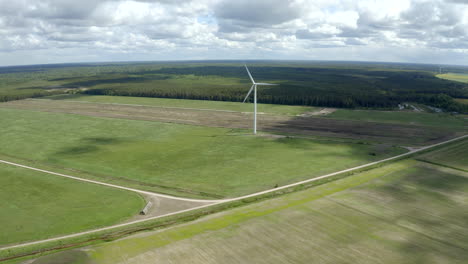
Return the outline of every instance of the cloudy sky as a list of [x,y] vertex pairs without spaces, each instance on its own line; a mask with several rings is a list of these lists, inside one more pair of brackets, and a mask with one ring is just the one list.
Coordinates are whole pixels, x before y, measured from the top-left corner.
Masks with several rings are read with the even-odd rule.
[[227,59],[295,59],[381,61],[459,64],[468,65],[468,0],[238,0],[37,0],[0,0],[0,65],[14,65],[71,62],[112,61]]

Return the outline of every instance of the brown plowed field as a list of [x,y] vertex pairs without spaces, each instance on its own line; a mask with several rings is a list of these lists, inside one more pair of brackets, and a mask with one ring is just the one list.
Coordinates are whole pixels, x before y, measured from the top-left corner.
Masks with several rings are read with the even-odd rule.
[[[454,137],[455,133],[432,127],[409,125],[331,119],[322,117],[295,117],[263,114],[259,114],[258,119],[258,130],[309,136],[336,137],[378,141],[388,143],[406,145],[410,146],[431,144]],[[229,112],[175,108],[170,108],[146,106],[89,103],[39,99],[30,99],[26,100],[14,101],[0,104],[1,107],[39,111],[67,113],[101,117],[156,121],[204,126],[248,129],[252,127],[253,113]]]

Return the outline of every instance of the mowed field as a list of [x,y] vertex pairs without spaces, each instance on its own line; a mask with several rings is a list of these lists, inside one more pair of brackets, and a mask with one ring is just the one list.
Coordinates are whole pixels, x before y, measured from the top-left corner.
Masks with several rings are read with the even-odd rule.
[[455,99],[455,101],[456,101],[463,104],[468,104],[468,99]]
[[[138,97],[118,96],[91,96],[83,94],[68,94],[66,95],[58,95],[46,97],[46,99],[98,103],[139,105],[172,108],[187,108],[202,109],[219,110],[241,112],[253,112],[253,105],[251,104],[251,100],[244,103],[220,101],[198,100],[179,99],[157,98]],[[317,110],[318,108],[306,106],[296,106],[268,104],[258,104],[258,112],[263,113],[295,116],[304,112]]]
[[468,131],[468,121],[460,115],[453,115],[446,113],[431,113],[417,112],[395,111],[362,110],[340,109],[326,116],[328,118],[360,121],[369,122],[378,122],[398,124],[407,124],[419,126],[435,127],[458,131]]
[[79,182],[73,180],[0,163],[0,203],[0,246],[9,244],[42,239],[86,230],[118,223],[138,213],[145,204],[144,199],[138,195],[133,193],[97,185]]
[[444,74],[440,74],[436,75],[437,77],[448,80],[461,82],[468,83],[468,74],[464,74],[450,73],[446,73]]
[[[59,259],[68,259],[70,263],[136,263],[140,264],[149,263],[198,263],[432,263],[466,263],[468,243],[467,205],[468,201],[468,173],[458,170],[417,161],[413,159],[396,162],[313,188],[224,212],[205,217],[194,222],[155,232],[143,233],[123,239],[86,248],[63,252],[36,260],[34,264],[50,263]],[[452,152],[452,146],[439,150],[439,157]],[[468,151],[464,140],[464,154]]]
[[[294,106],[284,105],[258,104],[258,112],[271,115],[308,116],[324,117],[334,119],[358,121],[391,123],[396,124],[439,127],[451,130],[467,130],[468,122],[463,118],[458,116],[445,113],[424,113],[401,111],[358,110],[344,109],[334,109],[328,114],[319,114],[318,112],[324,108],[316,107]],[[46,97],[47,99],[73,101],[94,103],[142,105],[158,107],[181,108],[207,109],[233,111],[240,112],[253,112],[253,105],[250,103],[226,102],[212,101],[175,99],[116,96],[93,96],[79,94],[75,95],[59,95]]]
[[255,137],[250,135],[250,131],[124,119],[95,117],[91,116],[12,109],[0,107],[0,156],[56,171],[65,171],[69,174],[135,187],[142,189],[191,197],[219,198],[239,196],[310,178],[403,153],[404,149],[385,144],[361,144],[330,141],[317,141],[306,139],[271,136]]
[[[265,111],[258,115],[258,128],[263,131],[305,137],[345,138],[360,141],[368,141],[410,146],[426,145],[438,142],[454,137],[456,133],[464,130],[463,124],[464,120],[445,115],[448,126],[430,126],[412,123],[408,117],[406,121],[397,122],[383,122],[376,118],[372,121],[366,121],[337,118],[324,118],[313,115],[321,110],[319,109],[304,112],[300,115],[283,114],[293,112],[299,113],[305,108],[290,106],[278,106],[274,108],[267,105]],[[100,100],[93,97],[81,97],[81,101],[36,99],[7,102],[0,105],[1,108],[8,108],[50,112],[68,113],[92,116],[155,121],[224,128],[241,129],[251,129],[253,116],[251,112],[235,111],[229,110],[221,112],[221,102],[216,102],[217,109],[212,110],[206,109],[207,102],[190,100],[191,107],[177,107],[157,106],[161,101],[164,106],[174,99],[154,99],[153,105],[149,105],[151,98],[144,98],[147,105],[122,103],[128,101],[135,102],[139,98],[117,98],[121,103],[107,103],[112,101],[111,96],[103,99],[106,103],[99,103],[82,100]],[[442,116],[434,115],[433,118],[441,120]],[[229,109],[235,103],[227,103]],[[245,109],[245,104],[237,103],[241,107]],[[425,117],[426,121],[432,117]],[[421,119],[418,115],[416,119]]]

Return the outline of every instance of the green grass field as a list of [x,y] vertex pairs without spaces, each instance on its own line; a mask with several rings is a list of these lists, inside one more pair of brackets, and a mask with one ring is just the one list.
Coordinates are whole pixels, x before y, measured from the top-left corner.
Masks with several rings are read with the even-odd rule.
[[36,240],[77,232],[118,223],[138,213],[145,204],[144,199],[138,195],[129,192],[82,182],[20,168],[0,163],[0,204],[0,245]]
[[440,128],[444,128],[452,130],[465,131],[468,129],[468,121],[462,117],[445,113],[418,113],[414,112],[392,111],[356,110],[340,109],[325,117],[329,118],[364,121],[379,122],[403,124],[409,124],[427,126],[432,126]]
[[435,75],[439,78],[448,80],[461,82],[466,83],[468,83],[468,74],[464,74],[450,73],[444,73],[446,74],[441,74]]
[[[184,108],[207,109],[224,110],[242,112],[253,112],[253,105],[250,103],[228,102],[200,100],[175,99],[159,98],[132,97],[120,96],[93,96],[77,94],[75,95],[59,95],[46,97],[46,99],[66,100],[81,101],[85,102],[102,103],[124,104],[143,105],[161,107],[177,107]],[[307,111],[313,111],[317,109],[313,107],[264,104],[258,104],[258,112],[261,112],[270,114],[293,115],[297,115]]]
[[435,151],[425,154],[419,157],[419,159],[425,161],[436,164],[453,168],[461,170],[468,172],[468,140],[463,141],[457,144],[453,144],[448,147]]
[[463,104],[468,104],[468,99],[462,99],[458,98],[454,100],[456,101]]
[[31,162],[66,170],[73,174],[150,190],[186,196],[217,198],[237,196],[263,190],[355,166],[402,153],[403,149],[385,145],[355,144],[330,141],[317,141],[297,138],[257,137],[251,136],[248,131],[132,120],[100,118],[67,114],[26,111],[0,108],[0,155],[17,158],[27,163]]
[[[50,260],[76,256],[76,260],[99,264],[112,263],[186,263],[187,259],[192,263],[409,263],[464,263],[468,257],[468,226],[466,220],[468,213],[465,209],[468,196],[468,173],[412,160],[404,160],[303,191],[209,216],[194,222],[157,232],[144,233],[116,241],[89,247],[82,251],[68,251],[46,257]],[[71,259],[69,263],[78,263]],[[35,264],[44,263],[39,260]]]

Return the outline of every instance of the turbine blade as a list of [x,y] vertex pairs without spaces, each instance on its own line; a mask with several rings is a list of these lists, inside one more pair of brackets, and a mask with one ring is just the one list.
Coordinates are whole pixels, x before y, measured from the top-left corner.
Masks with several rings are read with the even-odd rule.
[[280,84],[278,84],[264,83],[256,83],[256,85],[269,86],[275,86]]
[[255,82],[246,64],[244,65],[251,80],[254,85],[255,83]]
[[244,104],[245,102],[246,101],[253,90],[255,85],[252,85],[251,88],[247,94],[244,100],[243,101]]

